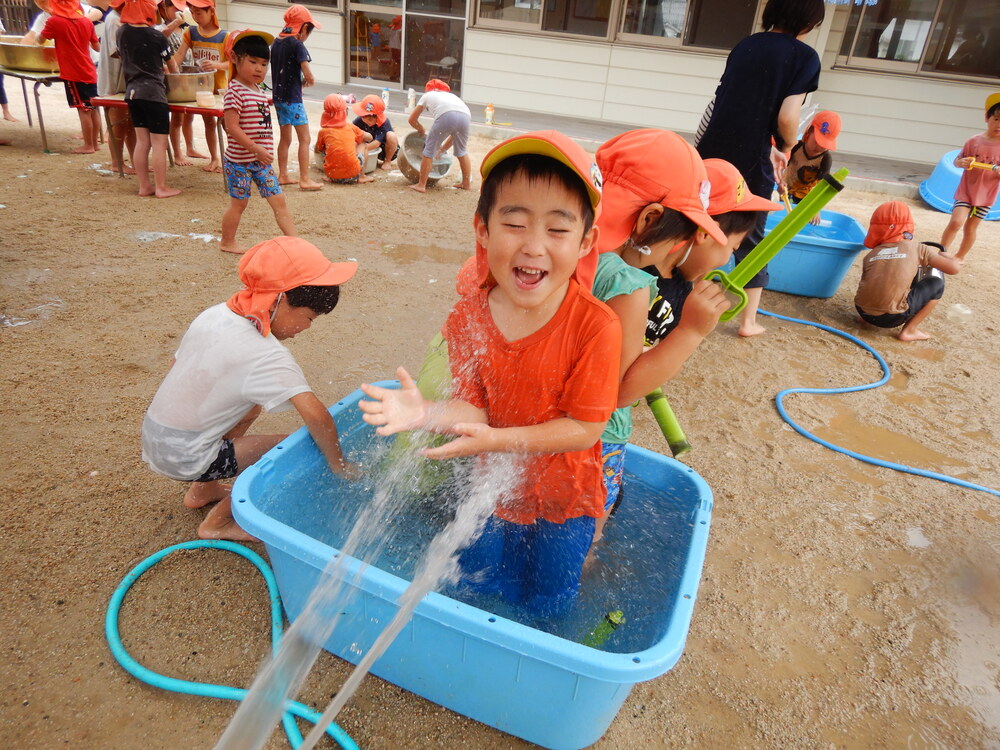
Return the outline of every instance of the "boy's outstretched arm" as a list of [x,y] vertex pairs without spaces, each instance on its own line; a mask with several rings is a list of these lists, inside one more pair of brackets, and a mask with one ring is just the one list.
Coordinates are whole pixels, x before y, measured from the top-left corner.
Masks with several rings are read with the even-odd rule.
[[485,426],[486,418],[485,412],[464,401],[456,400],[444,402],[427,401],[423,397],[412,378],[404,368],[400,367],[395,371],[401,385],[401,389],[389,389],[363,383],[361,389],[372,401],[359,401],[364,421],[376,427],[376,435],[387,436],[406,430],[420,429],[440,433],[455,433],[459,424],[478,423]]
[[311,392],[304,392],[292,397],[290,401],[302,418],[316,444],[332,471],[345,478],[351,480],[359,478],[361,473],[357,466],[347,461],[343,454],[335,424],[329,412],[319,399]]

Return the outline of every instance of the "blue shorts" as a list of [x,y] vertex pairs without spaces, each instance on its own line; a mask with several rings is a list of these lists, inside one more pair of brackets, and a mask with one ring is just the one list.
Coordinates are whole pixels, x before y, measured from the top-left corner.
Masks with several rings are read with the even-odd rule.
[[523,606],[534,615],[547,618],[560,616],[569,608],[577,592],[583,564],[592,543],[596,518],[585,516],[569,519],[561,524],[538,519],[532,524],[516,524],[491,516],[479,538],[462,553],[459,560],[462,571],[462,585],[472,591],[484,594],[500,594],[510,603]]
[[303,102],[284,102],[274,101],[274,105],[276,112],[279,126],[290,125],[295,126],[308,124],[308,118]]
[[604,506],[606,512],[610,510],[618,499],[620,494],[625,459],[626,443],[602,443],[602,468],[607,495]]
[[224,172],[229,195],[233,198],[239,200],[249,200],[251,183],[256,183],[261,197],[266,198],[283,194],[277,178],[271,165],[265,165],[258,161],[247,163],[236,163],[224,160]]

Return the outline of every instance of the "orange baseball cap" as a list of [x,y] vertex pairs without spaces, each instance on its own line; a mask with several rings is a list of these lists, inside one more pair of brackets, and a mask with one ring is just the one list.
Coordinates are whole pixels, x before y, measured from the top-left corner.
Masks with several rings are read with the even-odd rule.
[[836,150],[836,139],[841,131],[842,125],[841,118],[837,113],[830,111],[821,111],[816,114],[811,123],[814,138],[817,144],[825,150]]
[[125,0],[119,10],[120,21],[124,24],[128,24],[152,26],[158,22],[157,4],[156,0]]
[[711,187],[709,199],[708,213],[713,217],[734,211],[773,211],[782,209],[781,205],[752,193],[738,169],[727,160],[711,158],[703,161]]
[[[595,225],[601,213],[602,189],[601,172],[593,157],[574,141],[557,130],[531,132],[508,139],[495,147],[486,155],[480,169],[484,181],[500,162],[515,155],[534,154],[550,157],[571,168],[585,185],[594,213]],[[578,261],[575,278],[587,290],[591,290],[597,267],[597,249],[596,242],[592,251]],[[490,276],[484,249],[477,243],[477,273],[480,286],[489,283]]]
[[639,129],[625,132],[609,140],[597,150],[596,159],[604,178],[604,195],[598,242],[600,252],[612,251],[622,246],[632,234],[640,213],[647,205],[656,203],[684,214],[719,242],[725,243],[728,239],[708,212],[711,187],[703,162],[695,149],[676,133],[658,129]]
[[283,19],[284,26],[279,36],[284,37],[297,35],[303,26],[307,23],[311,24],[317,29],[322,29],[321,25],[312,17],[310,12],[304,5],[294,4],[288,7],[284,14]]
[[878,206],[873,213],[870,221],[869,228],[864,243],[867,248],[874,248],[880,245],[906,239],[905,235],[912,235],[914,228],[912,213],[907,205],[899,201],[889,201]]
[[321,118],[321,127],[345,127],[347,119],[347,101],[339,94],[334,93],[327,96],[324,100],[324,112]]
[[450,92],[450,86],[439,79],[429,79],[425,85],[425,91],[439,91]]
[[301,285],[322,286],[334,286],[348,281],[356,272],[358,263],[352,261],[335,263],[328,260],[319,249],[307,241],[296,237],[281,236],[263,242],[253,247],[244,254],[239,263],[238,274],[245,287],[227,300],[227,306],[235,312],[251,319],[256,323],[263,336],[269,335],[271,311],[280,294]]
[[385,112],[385,102],[378,96],[372,94],[366,96],[359,102],[352,104],[352,111],[358,116],[362,117],[372,115],[377,116],[377,125],[381,126],[387,119]]

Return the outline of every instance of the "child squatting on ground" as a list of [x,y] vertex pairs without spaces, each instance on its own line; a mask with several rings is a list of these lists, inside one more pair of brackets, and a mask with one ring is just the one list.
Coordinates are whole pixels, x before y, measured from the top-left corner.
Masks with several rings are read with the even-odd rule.
[[323,170],[328,180],[336,184],[373,183],[375,178],[364,173],[364,167],[368,151],[366,144],[372,140],[372,136],[347,121],[347,101],[339,94],[329,94],[324,101],[324,111],[321,121],[321,128],[317,136],[315,152],[324,154]]
[[943,295],[944,281],[940,275],[918,272],[928,267],[951,275],[958,274],[963,261],[945,252],[936,253],[930,244],[913,242],[913,217],[905,203],[892,201],[881,205],[873,212],[864,245],[872,249],[862,260],[862,273],[855,299],[856,310],[864,322],[882,328],[903,327],[897,337],[903,341],[927,340],[931,336],[917,327],[929,316]]
[[406,370],[399,368],[401,391],[362,385],[370,401],[359,402],[365,418],[382,436],[416,428],[455,436],[451,442],[422,451],[432,459],[497,452],[521,454],[525,466],[520,487],[500,501],[480,536],[461,555],[464,586],[482,593],[496,593],[544,618],[562,614],[575,598],[581,572],[605,498],[599,437],[616,403],[621,337],[619,322],[613,312],[589,293],[597,262],[593,220],[600,201],[600,172],[590,156],[561,133],[546,131],[518,136],[495,147],[481,164],[482,190],[474,221],[479,288],[459,299],[445,323],[453,385],[452,401],[426,402]]
[[282,342],[308,329],[315,318],[332,311],[339,300],[339,285],[350,279],[358,269],[355,262],[330,263],[315,246],[299,238],[277,237],[251,248],[239,262],[239,276],[245,287],[231,298],[202,312],[191,324],[178,347],[173,365],[149,405],[142,427],[142,458],[156,473],[191,484],[183,500],[186,507],[199,508],[217,501],[198,529],[200,538],[253,539],[233,521],[229,489],[220,481],[237,475],[286,436],[245,434],[261,411],[297,410],[331,469],[342,477],[355,478],[358,470],[343,457],[336,428],[328,411],[311,390],[299,365]]
[[283,17],[284,27],[271,47],[271,72],[274,103],[279,125],[279,139],[277,154],[279,184],[291,184],[297,182],[288,176],[288,157],[294,131],[298,144],[296,155],[299,170],[298,183],[301,190],[319,190],[323,185],[309,177],[310,156],[310,136],[308,118],[303,102],[302,89],[315,84],[310,66],[311,58],[304,43],[314,29],[321,28],[304,5],[290,5]]
[[[167,161],[167,148],[170,126],[170,119],[163,65],[173,66],[168,41],[162,32],[152,27],[157,22],[157,5],[155,0],[125,0],[120,6],[121,25],[117,45],[126,82],[125,98],[136,135],[136,143],[133,156],[140,196],[172,197],[181,194],[180,190],[168,187],[166,183]],[[150,165],[153,173],[153,183],[149,178]]]
[[[941,243],[947,251],[960,229],[963,237],[956,257],[963,261],[975,242],[978,226],[990,211],[1000,190],[1000,91],[987,96],[985,104],[986,130],[967,141],[954,161],[955,166],[965,169],[954,197],[954,206],[951,219],[943,232]],[[976,164],[985,165],[979,168]]]
[[227,52],[234,69],[234,75],[223,99],[224,121],[228,135],[225,157],[225,178],[231,200],[222,220],[220,250],[236,254],[244,252],[235,241],[239,223],[250,197],[252,184],[256,184],[260,194],[270,205],[281,233],[291,237],[297,233],[273,167],[273,141],[271,112],[267,95],[261,86],[267,71],[272,36],[263,32],[245,30],[232,33],[227,40]]

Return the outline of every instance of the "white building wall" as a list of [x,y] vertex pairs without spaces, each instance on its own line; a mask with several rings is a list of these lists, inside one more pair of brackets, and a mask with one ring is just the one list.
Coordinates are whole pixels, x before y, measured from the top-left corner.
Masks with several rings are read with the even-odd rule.
[[[344,19],[342,15],[310,7],[310,12],[322,28],[313,32],[306,43],[312,58],[311,67],[317,82],[339,84],[345,81],[344,61],[346,57],[345,47]],[[288,5],[241,2],[226,3],[220,0],[217,5],[220,24],[227,31],[250,28],[267,32],[275,36],[279,34],[283,24],[281,20]]]

